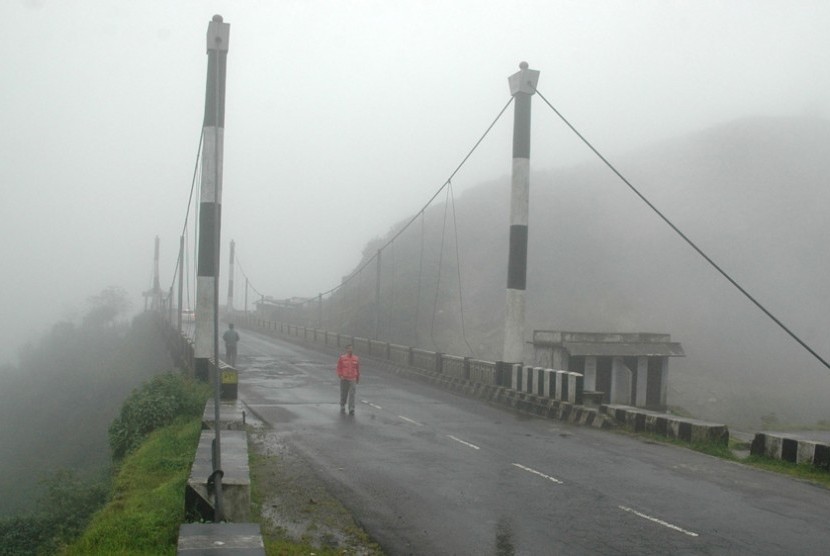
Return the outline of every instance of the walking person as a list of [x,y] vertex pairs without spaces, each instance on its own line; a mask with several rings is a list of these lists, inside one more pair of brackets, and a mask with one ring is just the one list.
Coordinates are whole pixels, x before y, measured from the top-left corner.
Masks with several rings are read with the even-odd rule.
[[236,368],[237,344],[241,338],[238,333],[234,328],[234,324],[230,323],[228,328],[223,335],[223,339],[225,343],[227,363],[232,367]]
[[336,372],[340,380],[340,412],[345,414],[347,402],[350,415],[354,415],[355,409],[356,386],[360,378],[360,368],[359,357],[353,354],[351,345],[346,345],[344,353],[339,356]]

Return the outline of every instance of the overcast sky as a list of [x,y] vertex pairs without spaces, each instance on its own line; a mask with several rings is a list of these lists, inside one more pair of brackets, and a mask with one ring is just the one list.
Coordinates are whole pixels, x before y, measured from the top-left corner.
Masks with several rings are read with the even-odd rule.
[[[205,34],[212,15],[221,14],[230,25],[222,234],[222,273],[227,272],[227,242],[235,238],[239,260],[255,288],[273,297],[311,296],[334,286],[357,262],[365,243],[416,212],[446,179],[509,99],[507,79],[524,59],[541,72],[538,89],[611,159],[640,146],[744,116],[830,114],[830,2],[824,1],[471,1],[227,1],[5,0],[3,9],[0,108],[2,270],[0,332],[5,340],[0,363],[12,360],[20,343],[57,321],[82,315],[88,297],[113,284],[127,289],[137,310],[144,306],[139,293],[151,286],[154,237],[161,237],[161,282],[164,289],[171,285],[202,125],[206,71]],[[538,170],[588,161],[589,154],[540,101],[534,102],[531,165]],[[512,109],[453,181],[457,193],[486,180],[503,178],[509,188]]]

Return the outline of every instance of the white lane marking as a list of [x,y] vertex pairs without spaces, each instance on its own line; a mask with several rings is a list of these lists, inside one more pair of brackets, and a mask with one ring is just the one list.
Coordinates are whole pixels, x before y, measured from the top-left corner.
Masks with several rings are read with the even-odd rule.
[[564,484],[563,482],[555,478],[533,469],[517,463],[512,463],[516,467],[526,471],[537,475],[558,484]]
[[401,419],[406,421],[417,426],[422,426],[424,425],[407,417],[401,415],[397,416]]
[[680,532],[693,537],[698,537],[699,534],[689,531],[683,529],[677,526],[662,520],[647,515],[637,511],[631,508],[619,505],[618,508],[624,511],[632,513],[635,515],[676,531]]
[[447,435],[447,437],[455,441],[467,446],[476,450],[480,450],[480,447],[460,439],[452,435]]
[[378,410],[382,410],[382,407],[378,405],[372,403],[364,399],[362,399],[361,402],[362,403],[374,408]]

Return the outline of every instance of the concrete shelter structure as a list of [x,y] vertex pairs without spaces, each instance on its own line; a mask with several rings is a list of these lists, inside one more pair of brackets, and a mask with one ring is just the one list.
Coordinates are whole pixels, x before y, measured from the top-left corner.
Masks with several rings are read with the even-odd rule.
[[656,410],[665,410],[667,403],[668,362],[670,357],[684,357],[685,353],[680,343],[672,342],[669,334],[639,333],[596,333],[535,330],[533,336],[534,361],[535,365],[584,374],[584,391],[601,393],[601,403],[625,405]]

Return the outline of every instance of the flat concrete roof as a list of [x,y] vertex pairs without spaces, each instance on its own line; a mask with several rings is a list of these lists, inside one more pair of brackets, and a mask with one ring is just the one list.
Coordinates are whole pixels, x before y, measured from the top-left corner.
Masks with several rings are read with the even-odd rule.
[[636,356],[684,357],[685,353],[680,343],[668,342],[663,343],[655,342],[564,342],[559,345],[568,351],[571,356],[616,356],[621,357]]

